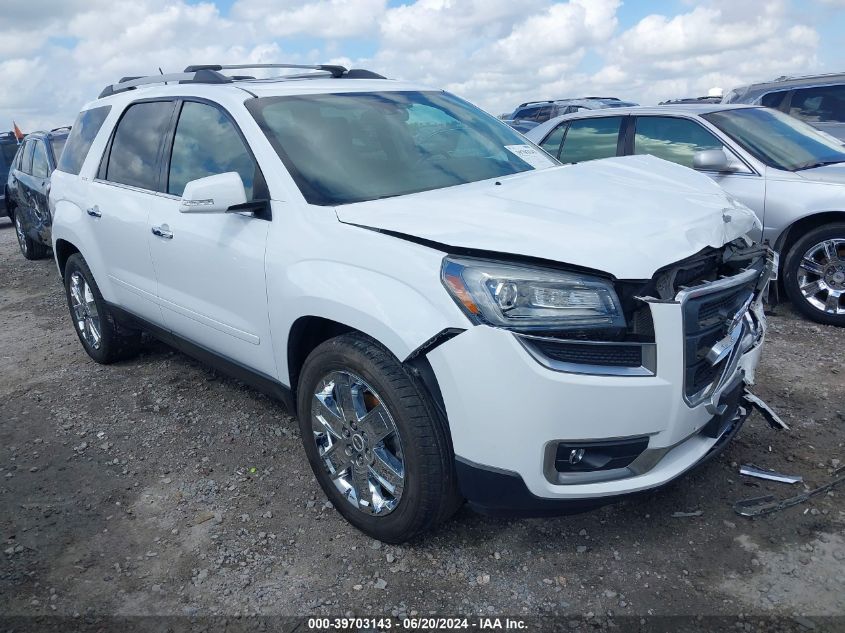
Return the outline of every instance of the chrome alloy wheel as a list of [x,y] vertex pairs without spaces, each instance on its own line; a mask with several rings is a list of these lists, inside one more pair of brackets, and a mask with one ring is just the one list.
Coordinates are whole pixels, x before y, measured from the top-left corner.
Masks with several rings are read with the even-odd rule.
[[79,332],[89,346],[94,349],[99,349],[101,344],[101,334],[100,319],[92,291],[82,274],[78,272],[73,272],[70,281],[70,290],[73,315]]
[[332,371],[320,381],[312,399],[311,424],[319,455],[335,486],[350,504],[366,514],[381,516],[388,514],[396,508],[402,496],[405,478],[404,458],[398,431],[392,416],[380,396],[359,376],[347,371]]
[[805,252],[799,267],[797,278],[799,288],[807,302],[819,310],[828,314],[837,315],[845,314],[845,305],[842,300],[845,295],[845,239],[829,239],[815,245]]
[[20,214],[16,213],[14,216],[14,222],[15,230],[17,238],[20,248],[25,255],[28,249],[27,250],[26,236],[20,218]]

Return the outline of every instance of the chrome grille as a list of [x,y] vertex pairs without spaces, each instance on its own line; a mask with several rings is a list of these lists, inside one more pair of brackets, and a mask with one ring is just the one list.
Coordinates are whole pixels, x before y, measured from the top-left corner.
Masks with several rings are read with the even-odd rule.
[[685,376],[684,385],[686,400],[693,405],[698,404],[715,390],[731,366],[727,357],[715,361],[707,356],[718,342],[725,340],[737,326],[743,323],[749,300],[756,293],[763,265],[758,271],[756,265],[734,277],[726,278],[683,291],[678,295],[682,302],[685,342]]

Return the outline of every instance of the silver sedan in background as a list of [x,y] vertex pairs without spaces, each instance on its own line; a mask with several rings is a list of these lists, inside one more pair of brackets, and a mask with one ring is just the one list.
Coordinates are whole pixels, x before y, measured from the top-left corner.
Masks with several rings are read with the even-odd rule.
[[524,134],[564,164],[634,154],[650,154],[706,173],[732,195],[755,211],[764,227],[761,235],[752,236],[769,242],[781,255],[781,272],[785,292],[798,310],[815,321],[845,327],[845,148],[833,138],[792,117],[769,108],[742,105],[704,104],[622,108],[574,113],[551,119]]

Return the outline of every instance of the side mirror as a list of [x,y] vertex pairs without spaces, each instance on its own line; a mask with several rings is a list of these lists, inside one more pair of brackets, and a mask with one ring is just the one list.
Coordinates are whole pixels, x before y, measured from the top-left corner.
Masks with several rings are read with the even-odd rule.
[[236,172],[228,172],[206,177],[191,181],[186,184],[179,206],[179,212],[184,213],[226,213],[233,207],[247,203],[246,192],[240,175]]
[[693,168],[697,170],[721,172],[732,172],[736,169],[729,164],[728,158],[723,149],[712,149],[695,152],[693,156]]

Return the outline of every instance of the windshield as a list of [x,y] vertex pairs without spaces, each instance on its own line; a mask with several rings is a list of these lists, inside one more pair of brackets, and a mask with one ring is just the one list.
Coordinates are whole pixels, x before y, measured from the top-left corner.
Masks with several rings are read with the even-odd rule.
[[338,205],[431,190],[504,176],[558,164],[501,121],[449,93],[408,91],[306,95],[256,98],[245,103],[277,152],[308,202],[317,205]]
[[805,123],[778,111],[766,108],[746,108],[727,110],[702,115],[709,121],[733,139],[754,156],[769,166],[788,171],[795,171],[834,163],[845,162],[845,148],[830,137],[820,134],[816,129]]

